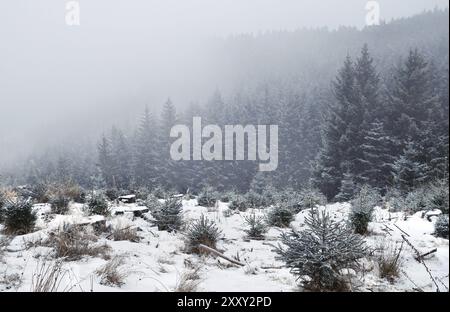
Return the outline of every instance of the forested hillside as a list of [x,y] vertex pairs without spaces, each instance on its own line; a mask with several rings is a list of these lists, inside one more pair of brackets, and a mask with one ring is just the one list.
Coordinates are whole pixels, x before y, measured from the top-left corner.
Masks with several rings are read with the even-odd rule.
[[[208,185],[223,191],[234,189],[244,192],[259,185],[270,185],[276,188],[292,187],[297,189],[313,186],[318,188],[329,198],[349,199],[354,185],[368,184],[383,192],[393,187],[406,191],[438,178],[447,178],[448,163],[448,26],[448,11],[436,11],[359,30],[352,28],[303,30],[238,36],[212,42],[211,53],[215,53],[218,66],[217,73],[224,83],[209,95],[205,89],[206,102],[192,104],[186,110],[176,110],[177,105],[168,100],[161,112],[145,109],[134,127],[122,128],[113,125],[94,146],[85,146],[78,142],[65,146],[52,147],[30,156],[29,161],[15,169],[3,172],[2,182],[8,184],[27,184],[61,182],[75,182],[86,188],[96,187],[135,190],[141,187],[154,188],[158,186],[179,192],[188,190],[197,191]],[[275,124],[279,126],[279,168],[274,172],[262,174],[257,172],[257,163],[250,161],[187,161],[175,162],[169,158],[170,129],[175,123],[190,124],[193,116],[201,116],[205,124]]]

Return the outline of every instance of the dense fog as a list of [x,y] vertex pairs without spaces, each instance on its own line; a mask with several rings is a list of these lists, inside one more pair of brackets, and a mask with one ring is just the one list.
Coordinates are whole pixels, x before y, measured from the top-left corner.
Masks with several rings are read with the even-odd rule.
[[[299,55],[298,63],[294,65],[296,75],[303,75],[311,68],[304,69],[320,58],[321,68],[313,68],[319,77],[331,78],[342,58],[328,64],[321,62],[334,48],[330,46],[324,48],[325,40],[318,44],[314,35],[302,36],[300,42],[288,37],[271,38],[262,35],[275,31],[294,31],[301,28],[328,28],[333,31],[341,26],[365,27],[366,1],[306,1],[284,0],[208,1],[202,0],[180,1],[112,1],[108,0],[80,1],[80,26],[67,26],[65,22],[65,2],[53,0],[29,1],[3,1],[0,5],[0,36],[2,40],[0,55],[0,167],[15,165],[32,154],[63,142],[82,145],[89,141],[96,144],[100,134],[116,124],[126,128],[133,124],[146,105],[156,113],[169,96],[176,107],[187,107],[191,102],[204,103],[217,88],[227,95],[243,84],[255,84],[262,80],[291,76],[292,63],[284,62],[293,42],[297,51],[308,51],[311,45],[316,49]],[[380,0],[381,19],[387,21],[416,14],[426,9],[449,6],[446,0],[416,0],[405,3]],[[339,57],[360,48],[359,42],[353,46],[346,46],[337,50]],[[253,42],[241,34],[256,36],[259,40]],[[352,40],[353,33],[347,39]]]

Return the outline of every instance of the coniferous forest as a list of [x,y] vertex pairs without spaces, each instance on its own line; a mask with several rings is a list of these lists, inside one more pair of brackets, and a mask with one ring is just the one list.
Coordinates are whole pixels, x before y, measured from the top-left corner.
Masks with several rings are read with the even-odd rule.
[[[383,193],[393,188],[405,192],[435,180],[448,178],[448,30],[443,22],[448,18],[448,11],[435,11],[360,31],[350,28],[343,28],[333,32],[325,30],[301,30],[294,32],[277,32],[253,36],[232,37],[215,45],[232,51],[241,51],[239,57],[245,59],[255,46],[282,52],[286,55],[283,59],[261,53],[244,65],[246,72],[253,74],[279,68],[272,76],[258,73],[261,78],[223,94],[219,87],[206,97],[205,103],[191,103],[187,109],[177,110],[169,95],[161,110],[150,110],[144,107],[134,126],[122,128],[113,124],[92,144],[85,146],[64,146],[35,155],[12,171],[2,174],[2,183],[19,185],[24,184],[74,182],[87,189],[98,188],[129,190],[161,188],[174,192],[198,191],[207,186],[223,191],[247,192],[255,185],[269,185],[281,190],[287,187],[298,189],[311,187],[318,188],[329,200],[349,198],[352,186],[368,184]],[[170,143],[175,140],[168,137],[172,126],[179,123],[189,125],[196,116],[202,117],[204,123],[220,125],[273,124],[279,125],[279,165],[277,171],[264,174],[258,173],[255,162],[211,161],[172,161],[169,156]],[[301,47],[298,42],[313,36],[317,38],[311,46]],[[328,54],[320,49],[326,43],[336,47]],[[310,61],[310,68],[304,66]]]

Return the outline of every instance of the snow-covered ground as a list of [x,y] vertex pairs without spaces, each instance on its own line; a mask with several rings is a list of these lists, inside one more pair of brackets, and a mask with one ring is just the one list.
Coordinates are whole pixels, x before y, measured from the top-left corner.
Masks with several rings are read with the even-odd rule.
[[[244,216],[253,212],[227,212],[228,205],[220,202],[214,209],[197,206],[197,200],[183,200],[184,219],[187,224],[204,214],[216,222],[222,233],[222,237],[216,248],[226,255],[247,265],[240,267],[218,257],[189,254],[185,251],[185,239],[183,234],[158,231],[148,220],[152,218],[148,212],[137,218],[133,212],[145,209],[134,204],[123,204],[112,209],[122,214],[106,218],[106,224],[116,228],[136,227],[141,238],[139,242],[109,240],[106,234],[100,236],[96,244],[108,244],[111,248],[111,258],[120,257],[121,263],[117,270],[125,277],[122,287],[102,285],[101,279],[96,272],[110,261],[97,257],[85,257],[80,261],[63,262],[63,275],[58,291],[175,291],[189,272],[198,271],[197,291],[289,292],[300,290],[296,278],[275,257],[273,246],[278,244],[280,233],[288,229],[270,228],[265,240],[255,241],[246,239]],[[38,240],[44,240],[53,232],[65,224],[85,224],[105,220],[102,216],[86,217],[81,204],[72,204],[69,215],[49,216],[50,206],[37,204],[35,208],[38,213],[37,232],[15,237],[9,242],[4,235],[0,237],[0,291],[31,291],[33,282],[46,259],[50,259],[54,249],[40,245]],[[370,225],[370,234],[365,239],[368,246],[374,249],[382,245],[399,245],[403,242],[402,233],[421,254],[438,249],[424,260],[441,291],[448,291],[449,279],[449,240],[433,237],[435,217],[428,218],[421,213],[406,217],[403,213],[392,213],[380,208],[376,208],[374,221]],[[351,283],[355,291],[435,291],[436,287],[424,265],[415,260],[415,251],[405,243],[402,254],[402,273],[393,283],[379,277],[377,265],[373,257],[364,260],[364,274]],[[350,204],[333,204],[319,209],[325,209],[336,219],[344,219],[349,212]],[[298,214],[291,226],[295,229],[303,229],[307,210]]]

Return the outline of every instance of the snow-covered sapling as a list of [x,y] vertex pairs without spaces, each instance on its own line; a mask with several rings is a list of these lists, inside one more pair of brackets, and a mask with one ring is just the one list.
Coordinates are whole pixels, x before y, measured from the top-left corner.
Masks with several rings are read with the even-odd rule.
[[262,216],[258,216],[254,213],[251,214],[244,217],[245,222],[248,227],[249,228],[244,230],[247,235],[249,239],[261,240],[264,239],[264,234],[268,231],[268,227],[265,223],[265,218]]
[[294,190],[290,188],[288,188],[275,194],[275,202],[274,204],[278,203],[278,204],[282,203],[286,206],[288,206],[292,208],[292,209],[296,211],[300,211],[302,209],[301,206],[301,201],[303,197],[301,193]]
[[152,194],[150,194],[145,201],[145,206],[151,211],[156,211],[161,208],[162,205],[157,197]]
[[449,237],[449,215],[440,215],[437,220],[435,224],[435,229],[434,234],[438,237],[440,237],[448,239]]
[[220,201],[224,202],[225,203],[229,203],[233,201],[236,196],[237,196],[235,192],[231,191],[226,192],[222,193],[220,197]]
[[145,187],[140,187],[135,193],[137,201],[138,200],[146,200],[150,193],[149,189]]
[[180,229],[183,223],[182,220],[182,204],[180,200],[175,198],[168,198],[161,204],[159,208],[151,212],[154,219],[153,224],[157,226],[159,231],[166,231],[170,232],[175,231]]
[[90,213],[96,215],[103,215],[105,216],[109,214],[109,207],[108,202],[106,196],[102,193],[93,192],[87,202],[87,206]]
[[289,206],[285,204],[282,203],[277,205],[271,209],[268,213],[267,217],[267,221],[268,225],[273,226],[280,227],[282,228],[289,227],[290,223],[294,220],[294,213],[293,209]]
[[400,190],[399,190],[395,188],[390,188],[392,189],[388,189],[384,197],[384,202],[385,200],[386,205],[389,209],[389,211],[394,212],[399,212],[404,210],[405,208],[405,199]]
[[247,204],[247,208],[260,208],[264,206],[265,206],[265,202],[261,194],[257,193],[253,191],[249,191],[249,192],[245,194],[245,199]]
[[69,208],[70,198],[61,192],[57,192],[57,193],[51,196],[50,199],[51,209],[52,213],[57,214],[65,214],[68,212]]
[[300,208],[300,210],[311,209],[324,205],[328,202],[326,198],[319,190],[311,188],[308,188],[300,192],[301,199],[299,204]]
[[425,187],[420,187],[411,192],[406,195],[405,200],[405,210],[411,213],[415,213],[421,211],[430,210],[429,204],[428,191]]
[[118,199],[119,195],[119,191],[115,188],[110,188],[105,191],[105,194],[108,199],[109,200],[113,201]]
[[219,195],[213,188],[209,187],[205,187],[200,193],[197,200],[199,205],[201,206],[208,207],[213,207],[216,203],[219,198]]
[[356,233],[363,235],[367,233],[369,223],[372,221],[374,208],[381,203],[381,195],[377,191],[373,189],[368,186],[363,186],[358,193],[355,198],[351,203],[352,205],[350,214],[349,218],[352,225]]
[[241,195],[236,195],[232,200],[229,206],[230,209],[233,210],[238,210],[242,212],[246,211],[248,207],[247,205],[247,201],[245,197]]
[[443,214],[449,214],[449,187],[448,180],[441,180],[432,184],[428,193],[429,209],[433,210],[437,209],[441,210]]
[[188,243],[188,248],[190,252],[201,253],[201,248],[198,247],[201,244],[211,248],[216,248],[216,244],[220,236],[221,232],[216,225],[215,221],[209,220],[205,215],[201,215],[200,219],[196,221],[188,227],[187,235]]
[[34,185],[33,186],[31,190],[31,197],[35,202],[40,203],[46,203],[50,200],[49,195],[49,185],[43,182],[39,182]]
[[32,208],[33,206],[30,200],[19,197],[19,198],[14,199],[7,201],[4,207],[4,220],[5,232],[9,234],[13,234],[18,235],[25,234],[33,231],[36,219],[36,215]]
[[305,219],[306,229],[299,232],[293,231],[281,234],[281,241],[286,247],[279,245],[276,251],[278,255],[277,259],[284,261],[294,275],[298,276],[305,288],[316,291],[325,291],[346,290],[347,284],[342,275],[342,270],[347,269],[352,269],[357,272],[359,268],[358,260],[362,258],[366,255],[366,247],[364,242],[359,235],[353,234],[352,229],[342,222],[333,221],[327,213],[323,212],[312,211],[309,216]]

